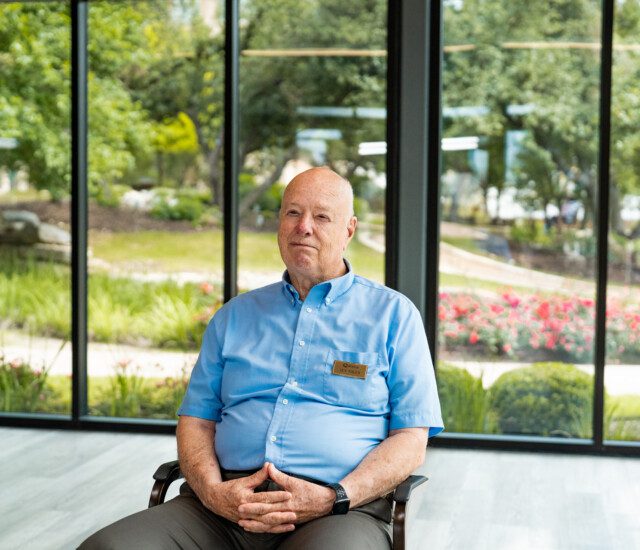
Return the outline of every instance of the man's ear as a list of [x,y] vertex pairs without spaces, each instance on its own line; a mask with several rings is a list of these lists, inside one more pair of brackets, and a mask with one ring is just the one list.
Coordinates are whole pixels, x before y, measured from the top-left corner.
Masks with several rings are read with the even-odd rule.
[[356,216],[352,216],[349,221],[348,226],[349,238],[352,238],[357,226],[358,221]]
[[345,249],[348,244],[353,237],[354,234],[357,226],[357,220],[356,216],[353,216],[349,219],[347,227],[348,236],[347,241],[345,244]]

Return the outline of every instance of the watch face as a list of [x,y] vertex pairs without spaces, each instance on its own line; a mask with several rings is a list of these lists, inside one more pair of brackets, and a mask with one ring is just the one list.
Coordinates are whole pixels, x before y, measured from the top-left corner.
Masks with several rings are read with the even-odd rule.
[[332,512],[334,515],[345,514],[349,511],[350,501],[348,498],[344,500],[337,500],[334,504]]

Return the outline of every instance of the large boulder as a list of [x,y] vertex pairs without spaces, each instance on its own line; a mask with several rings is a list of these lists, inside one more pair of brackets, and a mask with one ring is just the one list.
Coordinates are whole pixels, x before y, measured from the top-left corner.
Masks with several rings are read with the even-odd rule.
[[39,228],[41,224],[37,215],[29,211],[7,210],[0,213],[0,242],[9,244],[26,245],[30,245],[39,242]]
[[42,223],[35,213],[21,210],[5,210],[0,213],[0,245],[13,247],[23,257],[33,256],[38,259],[63,263],[70,263],[71,253],[71,237],[68,231],[47,223]]
[[39,225],[38,238],[38,242],[43,243],[62,245],[71,245],[71,236],[69,232],[63,229],[50,224],[43,223]]

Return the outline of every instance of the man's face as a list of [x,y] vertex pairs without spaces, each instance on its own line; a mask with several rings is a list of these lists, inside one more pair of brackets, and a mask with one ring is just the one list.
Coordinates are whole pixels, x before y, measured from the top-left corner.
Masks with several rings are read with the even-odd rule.
[[343,254],[355,231],[356,219],[352,215],[349,185],[328,169],[312,169],[294,178],[285,191],[281,209],[278,242],[282,258],[292,279],[305,279],[317,282],[327,280],[338,276],[344,272]]

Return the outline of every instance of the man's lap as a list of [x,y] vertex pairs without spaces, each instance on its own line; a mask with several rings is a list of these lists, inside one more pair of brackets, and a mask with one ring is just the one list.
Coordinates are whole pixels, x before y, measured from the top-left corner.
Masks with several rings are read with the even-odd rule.
[[380,549],[388,550],[390,546],[390,525],[366,512],[354,510],[343,516],[328,516],[297,526],[294,532],[283,534],[249,533],[234,523],[215,514],[206,508],[187,490],[177,497],[161,505],[134,514],[116,522],[95,533],[80,546],[80,550],[135,549],[186,550],[208,548],[214,550],[275,549],[294,550],[301,547],[307,550],[331,548],[335,550],[346,548],[357,550]]

